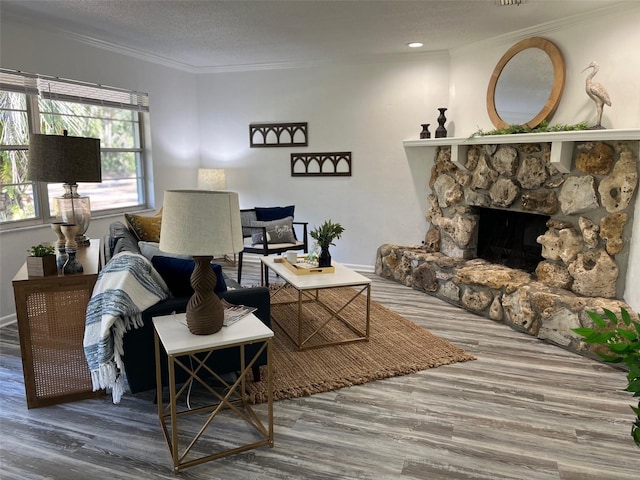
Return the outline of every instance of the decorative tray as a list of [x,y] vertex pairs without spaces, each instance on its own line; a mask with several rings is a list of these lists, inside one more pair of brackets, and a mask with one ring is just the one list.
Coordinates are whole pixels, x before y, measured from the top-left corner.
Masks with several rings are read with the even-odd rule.
[[304,262],[305,261],[300,260],[295,264],[290,263],[284,258],[282,258],[280,263],[296,274],[299,275],[320,274],[325,273],[334,273],[336,268],[332,266],[328,267],[318,267],[316,264]]

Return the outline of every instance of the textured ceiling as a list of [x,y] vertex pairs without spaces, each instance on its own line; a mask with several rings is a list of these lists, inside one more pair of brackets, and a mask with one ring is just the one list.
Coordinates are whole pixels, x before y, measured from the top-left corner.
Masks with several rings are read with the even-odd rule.
[[[502,35],[608,7],[620,2],[608,0],[525,0],[520,6],[499,6],[497,0],[383,0],[283,1],[261,0],[254,1],[178,0],[0,0],[0,14],[7,20],[15,20],[58,31],[109,48],[192,71],[243,68],[263,68],[369,60],[389,55],[431,51],[444,51]],[[411,41],[424,41],[425,47],[414,50],[405,47]]]

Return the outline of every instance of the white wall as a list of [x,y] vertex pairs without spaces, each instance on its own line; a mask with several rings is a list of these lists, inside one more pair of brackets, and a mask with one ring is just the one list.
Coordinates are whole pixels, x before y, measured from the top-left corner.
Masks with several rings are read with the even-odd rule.
[[[567,78],[563,97],[555,114],[550,120],[550,124],[574,124],[584,121],[594,125],[596,118],[595,104],[585,94],[585,81],[589,72],[581,72],[593,59],[599,63],[600,71],[594,79],[604,85],[611,97],[612,106],[604,108],[602,123],[608,129],[640,129],[640,54],[637,49],[640,44],[640,2],[628,2],[611,11],[575,19],[575,21],[549,25],[534,32],[527,32],[527,36],[541,36],[554,42],[561,50],[565,59]],[[506,50],[521,38],[506,37],[451,51],[451,108],[448,117],[456,122],[454,135],[464,137],[479,129],[490,130],[494,128],[487,113],[486,104],[486,91],[493,69]],[[625,236],[631,244],[624,299],[636,310],[640,312],[640,194],[636,193],[634,230],[627,229]]]
[[[424,237],[427,224],[424,218],[426,203],[427,162],[412,166],[405,157],[402,140],[419,135],[421,122],[436,123],[437,107],[446,102],[448,91],[448,54],[423,56],[417,61],[381,64],[202,75],[199,80],[200,121],[203,165],[228,168],[228,189],[240,191],[240,203],[244,207],[296,204],[296,219],[308,221],[312,227],[329,218],[345,226],[345,234],[330,251],[336,260],[355,265],[373,266],[378,246],[386,242],[410,244],[419,244]],[[352,177],[291,177],[290,153],[352,151]],[[308,122],[308,148],[249,148],[249,123],[303,121]]]
[[[381,243],[419,244],[426,231],[425,213],[431,157],[407,157],[401,140],[418,137],[421,123],[432,123],[431,132],[436,128],[437,107],[447,107],[449,136],[467,136],[478,128],[492,129],[484,104],[488,79],[494,66],[507,48],[521,38],[514,36],[472,46],[447,54],[418,55],[412,60],[376,64],[268,71],[195,75],[160,66],[1,19],[0,60],[3,67],[70,78],[144,91],[150,93],[153,155],[153,195],[160,206],[164,189],[195,187],[197,166],[228,168],[229,189],[239,192],[242,206],[296,204],[296,217],[316,224],[329,217],[344,224],[347,232],[332,250],[335,260],[357,265],[373,265],[376,249]],[[634,8],[623,15],[593,18],[587,22],[527,32],[527,36],[540,35],[554,40],[564,53],[568,72],[566,91],[553,123],[575,123],[594,116],[594,108],[583,92],[585,75],[578,72],[592,60],[600,61],[601,71],[597,78],[609,89],[614,107],[605,110],[603,124],[610,128],[640,128],[640,60],[636,49],[640,42],[640,9]],[[0,233],[0,319],[14,313],[11,280],[23,261],[25,246],[53,238],[48,227]],[[288,155],[292,152],[317,152],[351,150],[353,157],[353,177],[291,178]],[[305,148],[249,149],[248,124],[263,121],[307,121],[309,125],[309,146]],[[626,300],[640,310],[640,274],[629,271]],[[632,264],[640,267],[640,220],[632,240]],[[92,237],[103,236],[111,219],[93,220],[89,232]]]
[[[169,188],[194,188],[196,179],[196,169],[200,162],[196,77],[191,74],[143,61],[120,54],[93,47],[50,33],[13,22],[8,22],[2,17],[0,32],[0,59],[1,67],[92,82],[149,93],[152,130],[151,138],[153,169],[150,173],[154,183],[150,192],[151,203],[161,205],[163,191]],[[0,322],[15,313],[11,280],[25,260],[27,246],[55,239],[49,225],[45,226],[0,233]],[[87,234],[94,238],[101,237],[106,232],[111,219],[98,220],[94,219]]]
[[550,120],[550,124],[574,124],[584,121],[595,124],[596,116],[595,104],[585,94],[585,81],[589,72],[581,72],[593,59],[599,63],[600,71],[594,79],[605,86],[612,99],[612,107],[605,107],[602,122],[605,127],[611,129],[638,128],[640,124],[640,55],[637,48],[640,43],[640,1],[626,3],[607,14],[595,14],[574,19],[574,21],[548,25],[526,33],[498,38],[451,51],[451,105],[449,115],[450,120],[455,121],[455,136],[466,137],[480,128],[490,131],[494,128],[487,113],[486,96],[489,79],[497,62],[509,48],[523,38],[534,36],[544,37],[554,42],[563,54],[566,65],[566,83],[563,96],[556,112]]

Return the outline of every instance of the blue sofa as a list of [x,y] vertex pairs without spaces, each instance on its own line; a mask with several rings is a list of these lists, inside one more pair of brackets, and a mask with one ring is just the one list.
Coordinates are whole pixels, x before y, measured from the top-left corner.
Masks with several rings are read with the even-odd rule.
[[[189,261],[193,270],[193,263],[190,259],[158,258],[166,255],[152,255],[151,261],[172,291],[172,298],[160,302],[145,310],[142,314],[143,326],[126,332],[123,339],[124,354],[123,359],[127,381],[131,392],[136,393],[156,388],[154,339],[152,317],[184,312],[191,293],[188,277],[190,274]],[[255,315],[270,328],[270,297],[268,287],[242,288],[232,280],[224,276],[220,266],[213,266],[218,278],[216,291],[220,297],[231,303],[245,305],[257,308]],[[130,251],[151,256],[149,252],[140,250],[149,250],[149,245],[139,241],[124,223],[118,221],[111,224],[103,242],[103,262],[107,262],[116,254],[122,251]],[[216,351],[207,362],[208,366],[218,374],[240,371],[240,352],[238,346],[227,349]],[[260,381],[259,365],[266,365],[266,352],[262,353],[252,370],[254,380]],[[161,352],[163,385],[168,385],[166,354]],[[262,345],[256,344],[247,347],[247,358],[251,358]],[[188,379],[185,373],[176,371],[176,379],[180,384]]]

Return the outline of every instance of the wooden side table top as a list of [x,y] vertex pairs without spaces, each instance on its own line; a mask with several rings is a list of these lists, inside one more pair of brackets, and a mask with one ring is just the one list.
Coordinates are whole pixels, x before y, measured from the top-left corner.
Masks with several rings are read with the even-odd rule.
[[[90,239],[90,245],[77,248],[76,257],[82,265],[84,270],[83,273],[69,275],[65,275],[59,271],[57,275],[38,277],[29,277],[27,272],[26,257],[25,262],[13,278],[14,285],[18,282],[33,281],[37,281],[44,285],[48,283],[55,284],[59,284],[61,277],[70,278],[80,276],[93,275],[97,276],[101,268],[100,261],[101,239]],[[25,258],[26,256],[26,248],[25,250]]]

